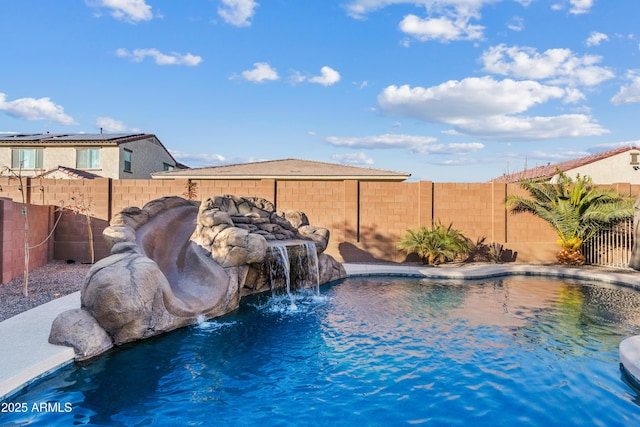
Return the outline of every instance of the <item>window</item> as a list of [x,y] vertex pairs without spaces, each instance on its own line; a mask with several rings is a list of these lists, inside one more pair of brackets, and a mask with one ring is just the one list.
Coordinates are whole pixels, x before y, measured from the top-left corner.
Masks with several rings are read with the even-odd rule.
[[43,169],[43,148],[25,148],[23,149],[12,149],[12,169]]
[[88,149],[77,149],[76,167],[79,169],[100,169],[100,148],[90,148]]
[[163,171],[174,171],[176,169],[175,166],[172,165],[167,163],[163,163]]
[[124,171],[127,172],[132,172],[132,151],[125,149],[124,152]]

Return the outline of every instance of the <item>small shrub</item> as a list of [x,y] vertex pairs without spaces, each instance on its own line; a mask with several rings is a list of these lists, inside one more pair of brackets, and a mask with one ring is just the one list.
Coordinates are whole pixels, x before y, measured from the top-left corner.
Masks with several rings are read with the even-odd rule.
[[441,263],[453,261],[458,257],[469,254],[471,246],[469,239],[460,231],[453,228],[451,223],[447,228],[440,222],[437,224],[432,224],[431,228],[421,227],[408,230],[403,238],[398,242],[397,247],[408,254],[417,253],[425,264],[432,264],[436,265]]

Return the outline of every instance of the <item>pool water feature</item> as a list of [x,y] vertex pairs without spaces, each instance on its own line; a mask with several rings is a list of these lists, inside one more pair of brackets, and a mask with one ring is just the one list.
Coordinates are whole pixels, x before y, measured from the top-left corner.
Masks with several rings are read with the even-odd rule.
[[57,402],[71,412],[0,413],[0,424],[75,425],[400,425],[521,425],[542,426],[591,425],[624,426],[640,424],[640,408],[636,391],[625,382],[619,368],[617,349],[621,339],[640,333],[640,293],[626,288],[543,278],[513,277],[476,283],[403,278],[352,278],[324,287],[320,296],[307,290],[294,293],[296,309],[292,311],[287,297],[264,295],[246,298],[237,313],[117,349],[89,363],[73,366],[28,387],[9,401],[17,403]]
[[302,288],[311,288],[319,295],[319,283],[320,279],[318,258],[315,244],[310,241],[294,240],[286,243],[278,242],[270,242],[263,267],[269,272],[266,275],[268,278],[272,296],[274,296],[280,292],[285,292],[290,295],[292,291]]

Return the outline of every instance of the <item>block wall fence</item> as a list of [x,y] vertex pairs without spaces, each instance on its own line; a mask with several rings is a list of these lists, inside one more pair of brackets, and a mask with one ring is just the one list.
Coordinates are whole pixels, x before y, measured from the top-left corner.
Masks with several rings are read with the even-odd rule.
[[[485,243],[498,242],[514,254],[516,262],[531,263],[554,262],[557,250],[556,235],[544,221],[527,214],[511,215],[504,205],[507,194],[526,194],[517,184],[487,183],[381,182],[346,180],[289,181],[271,180],[114,180],[105,178],[89,180],[73,180],[24,178],[24,200],[30,204],[28,208],[32,236],[29,241],[40,241],[57,222],[52,242],[31,255],[35,267],[53,259],[90,262],[90,236],[93,235],[94,259],[98,260],[110,254],[101,234],[114,214],[129,206],[141,207],[151,200],[166,196],[187,197],[190,181],[194,200],[201,200],[218,195],[230,194],[249,197],[261,197],[273,202],[278,211],[297,210],[305,212],[311,224],[329,229],[332,236],[326,252],[342,262],[401,262],[414,259],[397,250],[396,244],[407,229],[419,226],[430,226],[434,221],[452,225],[474,241],[485,237]],[[2,203],[2,284],[23,273],[24,235],[20,183],[16,178],[0,177],[0,196]],[[640,185],[621,183],[610,186],[624,195],[638,196]]]

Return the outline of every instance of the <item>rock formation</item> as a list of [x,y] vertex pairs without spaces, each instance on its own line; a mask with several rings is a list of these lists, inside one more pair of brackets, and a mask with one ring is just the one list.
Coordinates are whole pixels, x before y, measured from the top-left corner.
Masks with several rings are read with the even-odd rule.
[[274,246],[284,247],[296,257],[309,256],[306,248],[315,248],[318,270],[316,279],[302,279],[306,287],[310,281],[325,283],[345,277],[344,267],[325,253],[330,233],[327,229],[311,226],[303,212],[276,212],[272,203],[264,199],[229,196],[219,196],[196,203],[179,197],[166,197],[149,202],[142,208],[128,208],[116,214],[103,234],[112,255],[97,262],[90,270],[81,289],[81,308],[62,313],[53,323],[49,341],[54,344],[74,346],[77,360],[87,359],[108,350],[111,346],[142,339],[194,323],[199,319],[217,317],[237,309],[241,296],[269,290],[271,285],[268,261]]

